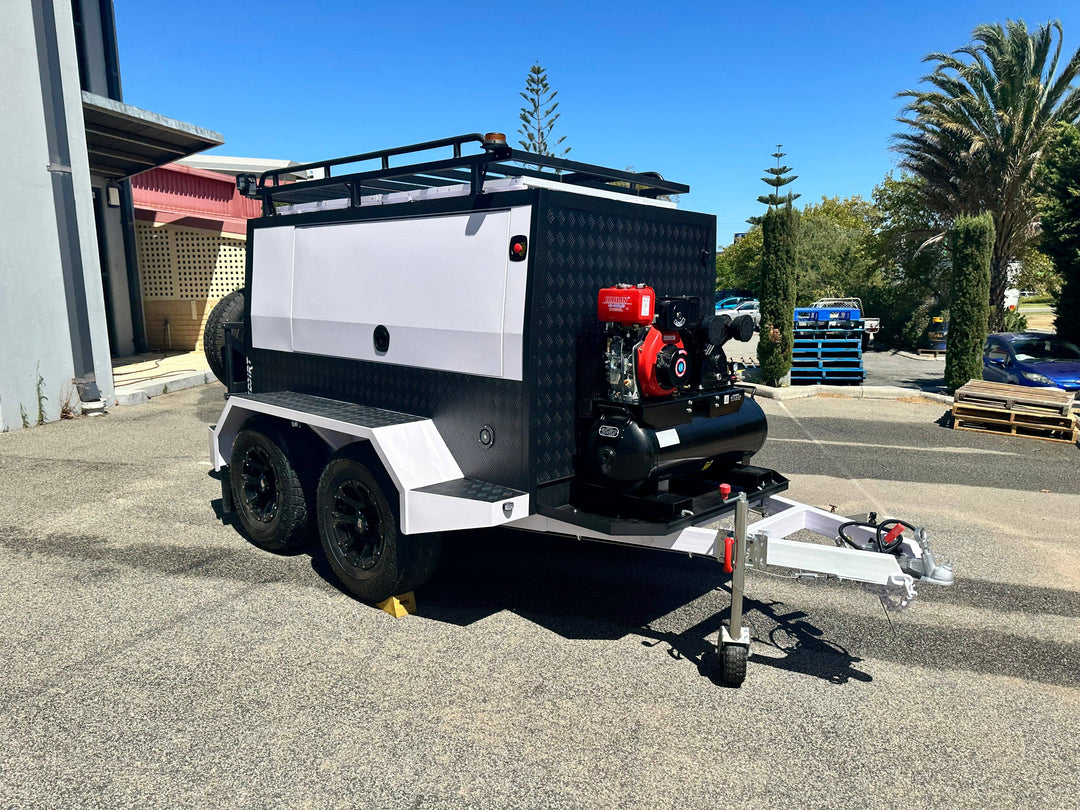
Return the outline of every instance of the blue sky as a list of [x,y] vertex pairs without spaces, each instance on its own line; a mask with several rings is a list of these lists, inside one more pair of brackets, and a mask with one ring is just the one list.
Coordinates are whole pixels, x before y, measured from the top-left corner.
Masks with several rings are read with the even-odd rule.
[[721,246],[763,209],[755,198],[768,190],[760,180],[777,143],[782,143],[804,204],[826,195],[867,195],[895,164],[888,148],[900,105],[894,94],[915,85],[928,68],[920,61],[927,52],[960,48],[977,24],[1021,17],[1032,27],[1049,19],[1062,19],[1068,54],[1080,47],[1080,4],[1024,2],[741,3],[547,2],[302,2],[186,0],[182,5],[115,0],[124,101],[221,132],[227,143],[217,151],[227,155],[314,160],[468,132],[500,130],[516,145],[521,88],[534,59],[544,65],[561,103],[556,135],[566,135],[571,158],[610,166],[652,170],[692,187],[680,206],[716,214]]

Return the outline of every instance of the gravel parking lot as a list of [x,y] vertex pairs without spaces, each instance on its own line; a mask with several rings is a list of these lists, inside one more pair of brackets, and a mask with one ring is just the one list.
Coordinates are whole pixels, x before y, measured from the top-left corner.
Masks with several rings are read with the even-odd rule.
[[727,579],[713,561],[510,533],[465,535],[450,542],[437,580],[418,593],[419,614],[396,620],[338,591],[318,554],[275,556],[254,548],[216,516],[220,494],[208,464],[206,427],[221,411],[221,387],[212,385],[155,398],[145,405],[0,436],[0,808],[340,807],[386,808],[777,807],[1077,807],[1080,710],[1080,454],[1075,446],[944,429],[944,406],[924,401],[866,401],[826,397],[761,403],[770,416],[770,439],[757,461],[791,477],[791,497],[849,514],[875,509],[931,527],[936,551],[954,562],[959,583],[949,590],[925,586],[909,611],[887,618],[877,600],[854,587],[750,574],[747,607],[754,643],[747,682],[737,691],[717,684],[712,645],[728,600]]

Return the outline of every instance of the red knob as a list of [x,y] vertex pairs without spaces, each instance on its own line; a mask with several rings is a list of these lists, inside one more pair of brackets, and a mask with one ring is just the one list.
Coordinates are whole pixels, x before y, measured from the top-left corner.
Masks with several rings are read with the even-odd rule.
[[723,483],[719,485],[719,491],[723,500],[726,501],[730,495],[731,491],[731,487],[728,483]]

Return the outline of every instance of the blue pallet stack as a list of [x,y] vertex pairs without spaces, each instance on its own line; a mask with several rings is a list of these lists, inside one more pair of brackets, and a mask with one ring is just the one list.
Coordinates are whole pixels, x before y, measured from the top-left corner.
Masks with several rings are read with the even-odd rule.
[[795,317],[791,381],[792,385],[820,383],[861,383],[864,378],[862,347],[864,328],[860,309],[842,308],[796,308]]

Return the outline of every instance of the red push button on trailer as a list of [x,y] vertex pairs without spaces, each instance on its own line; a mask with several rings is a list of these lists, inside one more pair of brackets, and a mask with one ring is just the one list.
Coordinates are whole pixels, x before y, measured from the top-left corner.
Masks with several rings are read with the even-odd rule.
[[527,250],[527,237],[522,235],[512,237],[510,244],[510,249],[509,253],[511,261],[521,261],[526,258]]

